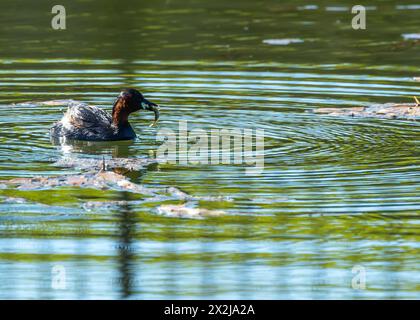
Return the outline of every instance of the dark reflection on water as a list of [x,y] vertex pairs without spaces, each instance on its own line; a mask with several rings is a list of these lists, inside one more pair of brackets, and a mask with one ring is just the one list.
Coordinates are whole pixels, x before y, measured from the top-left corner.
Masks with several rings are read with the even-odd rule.
[[[133,234],[137,224],[136,225],[135,213],[132,211],[129,203],[130,199],[130,194],[122,191],[117,199],[122,202],[118,209],[117,213],[119,222],[119,240],[117,245],[118,247],[119,277],[119,281],[121,285],[121,298],[129,298],[133,291],[133,283],[135,280],[135,275],[134,271],[135,263],[134,259]],[[137,265],[136,272],[140,271]]]
[[134,152],[130,152],[130,146],[134,143],[131,140],[127,141],[104,142],[92,141],[61,141],[57,139],[53,139],[52,142],[55,145],[59,146],[59,150],[65,154],[70,154],[74,153],[100,155],[102,154],[107,155],[111,155],[116,158],[127,158],[134,155]]

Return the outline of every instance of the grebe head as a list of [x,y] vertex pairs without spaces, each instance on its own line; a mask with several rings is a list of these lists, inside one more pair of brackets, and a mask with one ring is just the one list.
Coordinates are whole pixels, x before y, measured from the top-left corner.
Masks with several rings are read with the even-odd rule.
[[129,88],[123,90],[118,97],[113,106],[112,115],[114,125],[118,126],[118,127],[126,125],[128,122],[128,116],[132,113],[136,111],[142,110],[146,110],[153,111],[155,116],[155,121],[151,124],[154,125],[158,121],[159,117],[159,112],[158,105],[149,101],[143,97],[143,95],[135,89]]

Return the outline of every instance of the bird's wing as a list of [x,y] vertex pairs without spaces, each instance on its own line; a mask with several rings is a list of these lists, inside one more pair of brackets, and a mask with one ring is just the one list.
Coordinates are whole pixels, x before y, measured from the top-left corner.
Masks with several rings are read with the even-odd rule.
[[67,111],[64,116],[62,120],[64,127],[68,128],[72,127],[88,129],[89,128],[109,128],[111,124],[112,120],[111,115],[104,110],[99,108],[95,106],[91,106],[85,103],[78,102],[76,103],[70,103]]

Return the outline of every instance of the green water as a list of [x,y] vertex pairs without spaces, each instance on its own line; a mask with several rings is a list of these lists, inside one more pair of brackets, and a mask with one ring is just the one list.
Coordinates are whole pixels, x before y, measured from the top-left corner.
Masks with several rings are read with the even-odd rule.
[[[307,1],[99,1],[61,1],[67,11],[67,31],[51,30],[51,1],[2,1],[0,13],[0,180],[72,174],[81,170],[58,167],[54,163],[64,157],[146,157],[159,146],[155,134],[162,128],[177,130],[179,120],[187,120],[189,128],[265,129],[264,169],[261,175],[245,175],[244,165],[163,165],[127,175],[133,182],[151,187],[176,187],[194,196],[226,196],[233,201],[200,202],[202,208],[224,210],[223,216],[201,219],[183,219],[156,215],[156,209],[162,202],[143,202],[141,195],[129,192],[66,187],[23,190],[0,186],[0,298],[168,298],[251,299],[420,298],[420,233],[419,226],[420,198],[420,127],[418,122],[321,116],[307,112],[317,107],[337,107],[389,102],[411,102],[413,94],[420,96],[419,83],[412,80],[420,75],[420,41],[403,39],[403,34],[419,34],[420,4],[415,2],[369,1],[366,31],[351,29],[351,1],[317,2],[318,8],[304,7],[315,3]],[[49,141],[48,128],[61,117],[63,106],[41,106],[35,102],[56,99],[76,99],[109,108],[122,87],[137,87],[147,98],[162,105],[161,120],[157,128],[148,128],[152,115],[138,114],[129,119],[141,139],[131,143],[83,148],[55,146]],[[352,288],[354,266],[365,268],[366,289]],[[303,39],[290,45],[266,45],[265,39]],[[57,269],[65,272],[65,288],[54,285]]]

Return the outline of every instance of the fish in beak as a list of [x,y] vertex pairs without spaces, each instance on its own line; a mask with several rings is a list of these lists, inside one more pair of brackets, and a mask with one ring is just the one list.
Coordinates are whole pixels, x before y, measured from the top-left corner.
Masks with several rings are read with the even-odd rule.
[[143,99],[141,103],[142,108],[145,110],[153,111],[154,113],[154,119],[153,123],[148,127],[152,127],[155,126],[158,121],[160,113],[159,112],[159,106],[156,104],[151,102],[144,98]]

